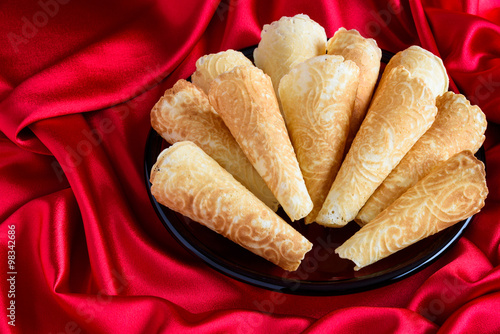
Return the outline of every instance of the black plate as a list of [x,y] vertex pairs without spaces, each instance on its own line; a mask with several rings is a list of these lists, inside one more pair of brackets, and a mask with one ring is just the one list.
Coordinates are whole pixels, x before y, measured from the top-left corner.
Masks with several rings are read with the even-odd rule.
[[[292,294],[311,295],[338,295],[354,293],[372,289],[390,284],[412,275],[433,263],[460,238],[472,217],[460,222],[449,228],[425,239],[359,271],[353,271],[354,264],[350,261],[341,258],[332,251],[346,240],[360,228],[354,221],[340,229],[329,229],[316,224],[306,225],[300,220],[292,223],[282,209],[278,210],[279,215],[314,244],[313,249],[307,254],[296,272],[287,272],[201,225],[159,204],[151,194],[149,178],[151,169],[161,151],[169,145],[155,131],[151,130],[146,144],[144,164],[146,185],[151,202],[161,221],[174,238],[188,250],[218,271],[237,280],[263,288]],[[241,50],[252,61],[254,46]],[[387,63],[393,55],[383,50],[382,62]],[[481,161],[485,161],[484,149],[482,147],[476,155]]]

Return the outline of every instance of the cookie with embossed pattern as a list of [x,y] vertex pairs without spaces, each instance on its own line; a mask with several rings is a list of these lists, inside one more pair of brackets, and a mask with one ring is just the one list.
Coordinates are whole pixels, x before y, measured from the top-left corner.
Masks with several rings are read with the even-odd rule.
[[232,69],[237,66],[243,65],[250,66],[254,64],[241,52],[230,49],[228,50],[203,56],[196,61],[196,69],[191,78],[193,83],[200,87],[207,95],[211,81],[221,74]]
[[153,108],[150,115],[152,127],[170,144],[187,140],[194,142],[246,187],[274,211],[278,210],[278,202],[263,180],[246,157],[226,126],[223,121],[210,104],[208,98],[204,92],[193,84],[181,79],[172,88],[167,90]]
[[305,219],[306,224],[313,223],[326,197],[341,164],[345,145],[349,130],[350,117],[354,106],[359,79],[359,68],[353,61],[344,61],[344,57],[331,55],[322,55],[307,60],[294,67],[280,81],[279,92],[287,128],[310,196],[314,204],[314,208]]
[[356,29],[347,30],[342,27],[336,31],[334,35],[328,40],[327,47],[327,53],[333,55],[339,55],[344,57],[344,59],[354,61],[359,68],[361,74],[359,81],[354,108],[350,120],[349,134],[346,143],[346,155],[358,130],[365,116],[379,75],[382,53],[375,40],[370,38],[364,38]]
[[299,63],[315,56],[326,54],[326,48],[327,36],[324,28],[308,16],[303,14],[299,14],[292,17],[283,17],[278,20],[264,26],[261,32],[261,39],[253,54],[255,65],[261,69],[270,76],[277,95],[280,79],[293,67]]
[[[381,84],[385,81],[386,77],[394,67],[402,66],[410,72],[413,77],[417,77],[423,80],[428,87],[432,91],[434,98],[448,91],[449,81],[446,69],[441,59],[429,51],[415,45],[413,45],[406,49],[395,54],[388,63],[381,78]],[[377,92],[375,92],[374,100],[377,96]]]
[[435,166],[430,173],[418,182],[369,223],[363,227],[334,251],[341,257],[353,261],[357,266],[353,269],[358,270],[444,229],[479,212],[483,206],[488,193],[486,182],[484,165],[469,151],[461,151],[446,161]]
[[307,252],[312,248],[312,244],[238,182],[214,160],[192,142],[185,141],[176,143],[161,153],[151,171],[151,192],[158,202],[228,238],[234,242],[288,271],[296,270]]
[[368,223],[425,175],[438,163],[446,160],[460,151],[467,150],[476,153],[486,139],[484,135],[487,125],[486,117],[478,106],[472,106],[465,96],[451,92],[447,92],[436,99],[436,104],[438,111],[435,121],[431,127],[416,143],[397,166],[377,189],[361,210],[356,218],[356,222],[362,226]]
[[222,119],[254,167],[264,180],[291,220],[297,220],[305,217],[314,207],[309,195],[293,148],[273,89],[271,79],[261,70],[254,66],[239,66],[228,72],[223,73],[212,82],[209,91],[209,98],[210,102]]
[[392,69],[384,83],[377,88],[379,96],[370,106],[369,110],[335,179],[327,197],[317,217],[316,222],[329,227],[341,227],[354,219],[368,199],[423,134],[429,129],[433,122],[437,111],[434,98],[430,90],[420,78],[414,77],[402,65]]

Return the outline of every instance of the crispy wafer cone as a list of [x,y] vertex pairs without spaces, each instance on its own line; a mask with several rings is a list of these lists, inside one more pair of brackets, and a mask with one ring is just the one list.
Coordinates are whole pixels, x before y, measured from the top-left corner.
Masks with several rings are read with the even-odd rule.
[[249,66],[253,65],[251,61],[240,52],[230,49],[218,53],[206,55],[199,58],[196,63],[196,69],[191,78],[193,83],[200,87],[204,92],[208,94],[209,86],[212,80],[221,74],[232,69],[237,66],[241,65],[245,65]]
[[321,210],[316,218],[316,222],[323,225],[333,227],[339,227],[343,226],[355,218],[361,208],[377,188],[421,136],[427,131],[434,121],[437,110],[431,91],[427,88],[421,79],[413,77],[403,66],[393,68],[383,86],[379,86],[379,98],[372,103],[367,114],[339,171]]
[[209,100],[225,123],[249,160],[262,177],[292,221],[305,217],[312,209],[313,205],[308,193],[283,119],[279,109],[270,78],[259,69],[253,66],[238,66],[232,70],[222,74],[212,82],[209,93]]
[[156,200],[167,207],[204,225],[254,253],[289,271],[296,270],[304,256],[313,247],[310,242],[272,211],[236,180],[224,169],[192,142],[178,142],[162,152],[152,169],[151,176],[151,191]]
[[327,37],[324,28],[304,14],[299,14],[292,17],[283,17],[279,20],[268,25],[264,25],[261,35],[261,40],[258,46],[254,51],[254,61],[257,67],[261,68],[264,72],[270,76],[277,95],[280,79],[293,67],[299,63],[315,56],[326,54],[326,45]]
[[168,142],[172,144],[181,141],[190,140],[201,148],[254,194],[274,211],[278,210],[278,202],[263,180],[254,168],[241,149],[220,117],[210,104],[207,96],[195,85],[184,80],[179,80],[171,89],[167,90],[162,98],[156,103],[151,112],[151,123],[153,128]]
[[279,91],[286,123],[309,194],[315,207],[305,219],[306,224],[313,223],[326,197],[341,164],[346,140],[349,129],[349,121],[354,104],[359,78],[359,69],[353,61],[345,61],[341,56],[325,55],[312,58],[297,65],[287,74],[280,81]]
[[341,27],[327,43],[327,54],[343,56],[345,60],[349,60],[354,61],[359,68],[361,73],[353,111],[350,120],[349,134],[345,146],[346,155],[358,130],[365,116],[367,110],[379,75],[382,53],[375,40],[362,37],[356,29],[348,30]]
[[412,244],[444,229],[479,212],[484,205],[484,201],[488,193],[485,177],[484,165],[474,157],[470,151],[463,151],[436,166],[431,172],[406,192],[373,220],[362,228],[343,244],[334,251],[341,257],[352,260],[356,264],[355,271],[390,255]]
[[[415,45],[395,54],[391,59],[387,65],[382,76],[380,83],[381,85],[385,80],[386,74],[390,73],[392,69],[398,66],[402,66],[410,72],[412,76],[422,79],[432,92],[434,98],[448,91],[449,81],[446,69],[441,59],[429,51]],[[374,98],[375,99],[377,95],[376,91]]]
[[448,92],[436,98],[436,104],[438,111],[435,121],[432,126],[416,143],[368,200],[356,218],[356,222],[362,226],[368,223],[425,175],[438,163],[446,160],[460,151],[469,150],[475,154],[485,140],[484,134],[487,124],[485,116],[479,107],[470,105],[470,102],[462,95]]

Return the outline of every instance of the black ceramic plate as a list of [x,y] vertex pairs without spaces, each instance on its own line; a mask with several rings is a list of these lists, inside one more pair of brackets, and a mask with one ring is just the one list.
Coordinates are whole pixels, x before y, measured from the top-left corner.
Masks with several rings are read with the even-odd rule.
[[[149,178],[151,169],[161,151],[169,146],[155,131],[151,130],[146,144],[144,165],[145,171],[145,180],[151,202],[161,221],[174,238],[192,253],[220,272],[237,280],[263,288],[292,294],[313,295],[343,295],[373,289],[396,282],[417,272],[431,264],[455,243],[460,237],[472,218],[463,221],[437,234],[425,239],[359,271],[354,271],[352,262],[339,257],[333,251],[360,228],[354,221],[340,229],[325,228],[316,224],[304,225],[303,220],[291,222],[282,209],[278,210],[279,215],[313,243],[313,249],[307,254],[296,272],[287,272],[201,225],[159,204],[151,194]],[[255,46],[241,50],[250,60]],[[392,56],[389,52],[383,51],[382,63],[387,63]],[[483,148],[476,154],[480,160],[485,161]]]

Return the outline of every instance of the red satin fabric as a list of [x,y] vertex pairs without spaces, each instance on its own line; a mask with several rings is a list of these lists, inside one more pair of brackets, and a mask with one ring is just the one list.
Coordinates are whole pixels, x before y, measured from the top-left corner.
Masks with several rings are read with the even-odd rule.
[[[452,0],[392,1],[230,1],[137,1],[21,0],[0,3],[0,158],[0,239],[1,333],[264,333],[359,333],[363,332],[384,333],[500,333],[500,248],[500,5],[495,1]],[[485,207],[469,226],[457,245],[427,269],[396,284],[364,293],[334,297],[312,297],[285,295],[256,288],[227,278],[188,253],[164,229],[149,202],[143,178],[144,147],[149,128],[149,111],[165,89],[191,74],[198,56],[230,48],[238,49],[258,43],[263,24],[303,12],[324,26],[329,37],[341,26],[358,29],[364,36],[375,38],[381,48],[396,52],[416,43],[442,56],[452,81],[451,88],[457,88],[486,113],[489,122],[486,141],[487,177],[490,193]],[[9,292],[7,261],[8,229],[14,224],[16,233],[15,327],[8,325]]]

